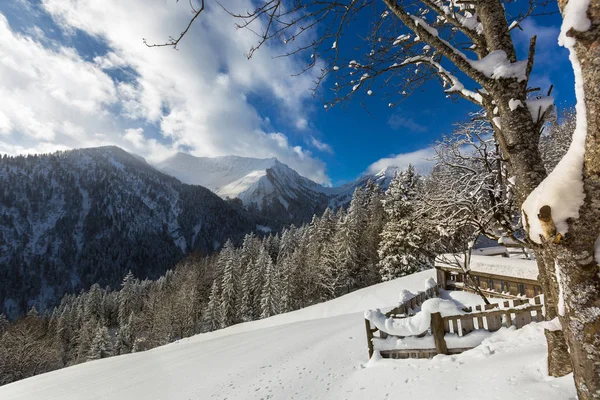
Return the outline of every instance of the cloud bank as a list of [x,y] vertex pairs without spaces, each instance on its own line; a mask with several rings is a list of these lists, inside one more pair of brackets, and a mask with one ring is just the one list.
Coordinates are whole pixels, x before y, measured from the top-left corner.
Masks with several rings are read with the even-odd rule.
[[[250,31],[234,29],[232,18],[216,6],[210,7],[181,43],[179,52],[168,48],[149,48],[143,45],[142,38],[147,38],[148,42],[162,42],[185,26],[190,16],[188,4],[161,0],[42,0],[40,11],[49,15],[54,26],[68,38],[84,32],[92,43],[101,43],[84,51],[65,40],[55,40],[46,31],[47,27],[34,25],[24,33],[11,27],[7,18],[0,13],[0,152],[9,154],[46,152],[63,149],[114,144],[141,155],[153,163],[182,150],[198,156],[217,156],[231,154],[255,157],[276,157],[303,175],[320,183],[329,184],[324,163],[313,155],[310,150],[294,143],[291,137],[273,128],[267,115],[261,115],[251,98],[270,99],[278,106],[269,108],[292,129],[306,131],[308,116],[303,105],[309,100],[313,77],[310,73],[296,77],[291,76],[299,67],[293,58],[273,60],[272,56],[281,53],[276,46],[261,48],[250,61],[244,55],[256,38]],[[296,140],[320,151],[331,151],[325,144],[311,139],[309,131],[304,133],[308,139]],[[250,1],[236,0],[232,7],[241,10],[253,8]]]

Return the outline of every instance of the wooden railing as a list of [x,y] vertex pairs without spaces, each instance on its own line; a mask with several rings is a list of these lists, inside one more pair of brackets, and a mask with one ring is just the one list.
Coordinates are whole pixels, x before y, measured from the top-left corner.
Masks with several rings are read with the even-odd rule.
[[[428,289],[424,292],[420,292],[412,298],[404,302],[386,313],[385,312],[386,317],[403,318],[409,316],[416,307],[420,307],[427,299],[439,297],[439,286],[435,286]],[[369,320],[365,319],[365,325],[368,345],[369,353],[369,358],[373,355],[374,349],[373,343],[374,333],[379,332],[379,338],[386,338],[388,335],[384,332],[379,331],[379,329],[375,327],[371,327],[371,324]]]
[[[495,332],[501,328],[514,326],[519,329],[533,321],[538,322],[543,321],[542,308],[543,306],[539,296],[531,299],[522,299],[507,301],[497,304],[493,304],[466,309],[468,313],[460,315],[442,317],[440,313],[432,313],[431,318],[430,331],[417,336],[422,337],[430,334],[434,338],[435,349],[407,349],[379,350],[382,358],[430,358],[437,354],[458,354],[473,347],[448,348],[444,336],[449,333],[458,335],[460,337],[464,336],[475,330],[482,329],[491,332]],[[388,335],[371,326],[370,321],[365,320],[366,325],[369,353],[369,357],[373,356],[374,348],[373,338],[385,339]],[[403,318],[407,316],[406,313],[396,313],[397,317]],[[395,309],[386,314],[387,318],[393,315]],[[374,335],[379,331],[379,336]]]

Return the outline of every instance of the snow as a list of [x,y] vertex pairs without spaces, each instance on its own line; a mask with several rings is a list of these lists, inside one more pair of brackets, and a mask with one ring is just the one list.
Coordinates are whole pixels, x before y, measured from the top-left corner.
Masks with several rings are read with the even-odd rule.
[[[477,255],[471,255],[470,262],[470,270],[474,272],[478,272],[501,275],[524,279],[536,280],[538,275],[538,270],[537,263],[533,260],[529,260],[513,258],[496,257]],[[439,265],[448,268],[453,268],[460,271],[458,264],[464,265],[464,255],[460,254],[444,254],[436,257],[435,266]]]
[[508,59],[506,53],[502,50],[496,50],[491,52],[485,57],[479,60],[468,60],[472,67],[479,71],[489,78],[497,79],[504,78],[515,78],[520,81],[522,81],[527,79],[526,73],[527,61],[518,61],[512,64]]
[[563,284],[560,271],[560,267],[558,263],[559,262],[555,262],[555,273],[559,291],[558,296],[557,307],[557,311],[560,316],[564,316],[565,314],[565,302],[563,288]]
[[15,400],[135,400],[158,399],[180,400],[195,399],[345,399],[350,400],[399,398],[434,399],[526,399],[536,400],[575,399],[575,390],[571,376],[560,378],[548,377],[545,371],[546,347],[541,324],[531,324],[519,330],[501,329],[474,349],[455,356],[437,356],[431,360],[397,360],[381,359],[377,353],[368,361],[362,312],[365,308],[391,305],[401,289],[416,291],[421,289],[424,279],[434,275],[432,270],[420,273],[360,290],[326,303],[259,321],[236,325],[226,329],[196,336],[148,351],[89,362],[38,376],[0,387],[0,398]]
[[336,49],[337,47],[337,41],[334,41],[332,45],[332,49]]
[[582,174],[587,132],[587,118],[585,104],[585,97],[581,67],[574,48],[575,40],[567,35],[570,28],[581,32],[589,29],[591,23],[587,17],[587,9],[589,5],[589,0],[569,1],[564,9],[563,20],[559,37],[559,44],[569,49],[569,57],[573,67],[575,77],[576,109],[577,119],[572,141],[568,151],[558,164],[544,180],[527,198],[522,206],[522,210],[527,217],[530,239],[537,243],[541,243],[545,234],[537,215],[541,207],[547,205],[551,207],[553,220],[557,232],[564,236],[568,230],[568,218],[577,219],[579,215],[579,209],[584,201],[585,194],[583,190]]
[[432,278],[428,278],[425,282],[425,290],[428,290],[437,286],[437,282]]
[[512,111],[516,110],[520,105],[522,107],[523,105],[521,101],[517,99],[510,99],[508,104],[511,111]]
[[461,315],[465,313],[461,309],[456,303],[451,300],[436,298],[425,300],[421,306],[421,311],[414,316],[397,319],[392,317],[388,318],[378,309],[365,311],[364,317],[380,330],[392,335],[403,336],[418,335],[426,331],[430,327],[431,314],[438,312],[443,316]]
[[415,294],[406,289],[402,289],[400,292],[399,297],[399,303],[401,304],[407,301],[413,299],[411,298],[415,297]]
[[554,98],[550,96],[545,96],[547,97],[542,97],[538,99],[534,99],[526,100],[526,104],[532,116],[533,121],[538,121],[544,113],[548,108],[553,106],[554,102]]
[[[435,349],[434,336],[428,335],[420,338],[412,336],[404,338],[398,338],[393,336],[389,336],[385,339],[377,338],[373,338],[374,348],[378,350],[409,349]],[[466,348],[475,347],[479,345],[486,339],[496,334],[483,329],[481,330],[475,330],[462,337],[452,333],[447,333],[444,337],[448,348]]]
[[394,46],[398,45],[403,42],[410,39],[410,35],[408,34],[404,34],[399,36],[398,36],[393,43]]
[[501,121],[500,117],[493,117],[492,119],[493,123],[497,126],[498,129],[501,129]]

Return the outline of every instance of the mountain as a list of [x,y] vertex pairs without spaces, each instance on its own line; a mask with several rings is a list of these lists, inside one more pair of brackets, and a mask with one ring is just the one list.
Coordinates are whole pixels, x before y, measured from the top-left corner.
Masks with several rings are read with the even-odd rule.
[[356,189],[365,187],[369,181],[373,182],[383,190],[387,190],[390,183],[396,172],[400,171],[399,167],[389,166],[376,173],[368,174],[364,174],[354,181],[348,183],[338,187],[330,188],[325,188],[326,193],[330,196],[330,206],[334,208],[347,205],[351,201],[353,193]]
[[143,160],[116,147],[105,147],[61,152],[48,155],[8,157],[0,157],[0,311],[12,317],[19,315],[33,305],[43,310],[67,293],[72,293],[96,283],[117,287],[129,269],[139,278],[157,278],[190,251],[210,252],[230,238],[239,238],[256,227],[248,213],[232,206],[204,187],[184,184],[172,177],[158,171]]
[[[547,351],[542,324],[532,323],[519,330],[504,328],[492,334],[474,349],[452,356],[439,355],[429,360],[400,360],[373,358],[368,360],[363,312],[368,309],[391,307],[398,303],[398,294],[404,290],[416,292],[423,289],[423,282],[434,275],[433,269],[355,291],[339,298],[299,310],[187,338],[152,350],[88,362],[26,379],[0,387],[0,398],[15,400],[78,400],[84,398],[103,400],[130,400],[156,398],[177,400],[192,399],[336,399],[361,400],[366,398],[381,399],[522,399],[543,400],[576,398],[572,375],[559,378],[548,377],[545,366]],[[465,292],[445,292],[443,296],[453,298],[464,305],[481,304],[479,297]],[[421,345],[430,337],[414,340],[408,344]],[[424,343],[427,348],[433,346],[433,341]]]
[[184,153],[178,153],[157,165],[158,169],[188,184],[205,186],[223,198],[238,198],[248,208],[256,212],[272,225],[298,224],[309,221],[313,214],[322,212],[327,206],[335,208],[348,205],[355,188],[364,187],[369,179],[386,189],[397,168],[389,167],[375,174],[367,174],[354,181],[339,187],[325,187],[301,175],[275,158],[262,159],[234,156],[212,157],[197,157]]

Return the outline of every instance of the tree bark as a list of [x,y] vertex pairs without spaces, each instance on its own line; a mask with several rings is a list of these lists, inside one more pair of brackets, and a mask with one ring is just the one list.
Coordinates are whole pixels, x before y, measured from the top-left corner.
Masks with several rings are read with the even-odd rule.
[[[527,97],[527,81],[520,81],[513,78],[495,80],[486,89],[493,99],[484,101],[484,106],[503,154],[507,160],[511,174],[515,176],[515,199],[519,209],[527,197],[543,180],[547,175],[539,149],[540,131],[526,106],[510,110],[509,100],[520,100],[524,105]],[[505,12],[501,2],[494,0],[477,3],[477,12],[481,20],[489,51],[500,50],[505,51],[510,61],[516,61],[515,50],[507,25]],[[564,376],[571,371],[570,357],[564,335],[561,331],[545,331],[548,350],[548,374],[552,376]],[[554,270],[554,261],[544,249],[534,250],[537,259],[541,285],[544,293],[546,317],[551,319],[556,316],[555,302],[553,300],[558,293],[557,286],[553,287],[551,278]],[[499,117],[499,123],[494,118]],[[528,223],[523,221],[524,226]]]
[[[503,154],[507,160],[511,172],[515,177],[515,199],[519,209],[527,197],[547,176],[539,149],[540,131],[526,106],[510,110],[509,100],[520,100],[524,105],[527,97],[527,81],[520,81],[514,78],[496,80],[486,88],[493,100],[484,101],[484,106]],[[477,13],[482,23],[489,51],[503,50],[511,62],[516,61],[516,54],[508,28],[504,9],[500,1],[477,2]],[[545,333],[548,349],[548,374],[552,376],[563,376],[571,372],[571,363],[567,345],[562,331],[547,331]],[[533,250],[537,260],[541,286],[544,292],[544,300],[547,320],[556,317],[555,299],[558,292],[558,285],[553,285],[552,274],[554,270],[554,261],[544,249]]]
[[[587,127],[583,173],[584,202],[579,211],[579,218],[569,223],[569,230],[562,241],[556,244],[550,243],[546,245],[555,251],[560,286],[564,300],[563,330],[569,346],[579,400],[600,399],[600,275],[599,270],[600,260],[595,259],[595,249],[600,233],[600,1],[590,1],[587,15],[592,24],[586,32],[569,31],[567,35],[576,39],[574,50],[580,64],[583,81]],[[559,0],[559,5],[562,12],[568,1]]]
[[[546,329],[545,334],[548,347],[548,375],[558,377],[564,376],[572,372],[572,365],[568,348],[563,331],[559,329],[555,330],[550,330]],[[554,260],[551,254],[540,250],[536,250],[536,261],[538,265],[539,273],[538,280],[544,289],[552,292],[550,294],[544,293],[544,299],[545,317],[546,321],[551,321],[558,316],[554,299],[558,298],[557,292],[558,288],[556,280],[553,274],[548,274],[550,267],[554,265]]]

